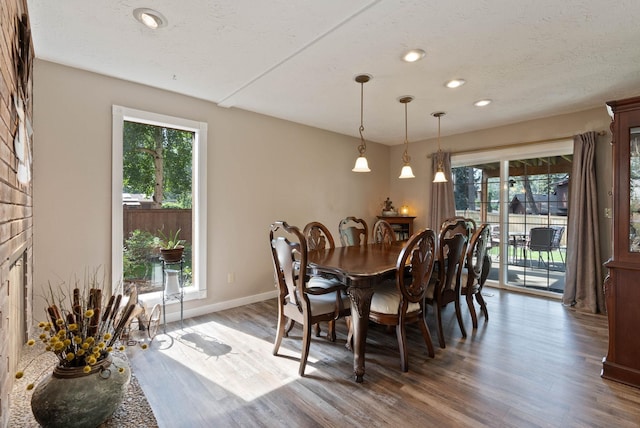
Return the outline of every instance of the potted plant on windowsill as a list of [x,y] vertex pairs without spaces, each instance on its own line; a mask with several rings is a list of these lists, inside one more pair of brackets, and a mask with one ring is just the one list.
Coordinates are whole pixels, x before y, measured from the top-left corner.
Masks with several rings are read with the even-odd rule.
[[173,263],[181,261],[183,254],[185,241],[179,238],[180,228],[174,233],[170,232],[166,236],[162,230],[158,230],[160,251],[160,258],[166,262],[164,263]]

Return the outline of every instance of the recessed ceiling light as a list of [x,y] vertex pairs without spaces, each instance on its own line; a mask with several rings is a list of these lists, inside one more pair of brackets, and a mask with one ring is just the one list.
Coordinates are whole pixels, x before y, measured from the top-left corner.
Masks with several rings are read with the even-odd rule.
[[415,62],[423,58],[426,54],[425,50],[419,49],[414,49],[407,51],[402,57],[402,59],[406,62]]
[[484,99],[475,102],[474,105],[478,107],[483,107],[488,105],[493,101],[489,99]]
[[448,88],[457,88],[465,84],[467,82],[463,79],[453,79],[445,83],[445,86]]
[[156,29],[167,25],[167,20],[163,15],[156,11],[151,9],[145,8],[138,8],[133,11],[133,14],[136,20],[137,20],[147,27],[151,29]]

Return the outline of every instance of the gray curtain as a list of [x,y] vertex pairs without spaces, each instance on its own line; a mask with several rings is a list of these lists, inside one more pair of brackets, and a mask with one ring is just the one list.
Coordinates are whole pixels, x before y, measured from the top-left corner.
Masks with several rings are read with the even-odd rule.
[[[428,213],[428,224],[431,229],[438,233],[443,220],[455,216],[455,206],[450,158],[450,152],[442,153],[443,170],[448,181],[445,183],[431,183],[431,202]],[[437,153],[432,156],[432,172],[434,175],[438,164],[438,155]],[[431,180],[434,178],[432,174]]]
[[573,306],[578,310],[594,313],[606,313],[602,280],[602,271],[599,247],[598,212],[595,166],[596,132],[589,132],[584,134],[574,136],[574,150],[569,205],[567,245],[566,284],[563,296],[563,304]]

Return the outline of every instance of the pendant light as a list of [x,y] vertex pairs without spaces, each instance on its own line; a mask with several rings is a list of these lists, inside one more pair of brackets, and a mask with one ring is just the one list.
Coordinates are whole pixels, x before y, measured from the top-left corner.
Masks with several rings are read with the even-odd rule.
[[433,182],[438,183],[446,182],[448,181],[444,173],[442,154],[440,143],[440,135],[441,131],[440,124],[440,120],[441,116],[445,115],[445,112],[436,112],[431,115],[438,118],[438,139],[437,166],[436,171]]
[[368,162],[365,156],[366,148],[366,143],[363,134],[364,129],[363,122],[363,87],[365,83],[371,80],[372,76],[365,74],[356,76],[355,81],[361,84],[361,95],[360,124],[359,131],[361,143],[358,147],[359,156],[356,161],[353,169],[351,170],[354,172],[371,172],[368,166]]
[[410,165],[410,157],[408,154],[408,135],[407,104],[414,99],[412,96],[404,96],[399,99],[400,103],[404,104],[405,116],[405,130],[404,151],[402,156],[403,166],[401,170],[400,179],[411,178],[415,178],[412,169]]

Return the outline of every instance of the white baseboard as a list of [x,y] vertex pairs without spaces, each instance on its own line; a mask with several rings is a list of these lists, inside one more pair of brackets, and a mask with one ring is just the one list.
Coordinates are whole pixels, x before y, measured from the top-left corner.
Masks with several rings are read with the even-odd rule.
[[[268,292],[259,294],[212,304],[199,306],[197,307],[184,310],[183,317],[185,319],[220,311],[275,298],[278,296],[278,290]],[[178,302],[171,302],[172,312],[167,311],[166,318],[166,322],[174,322],[180,320],[180,311]],[[174,310],[175,307],[178,310]]]

